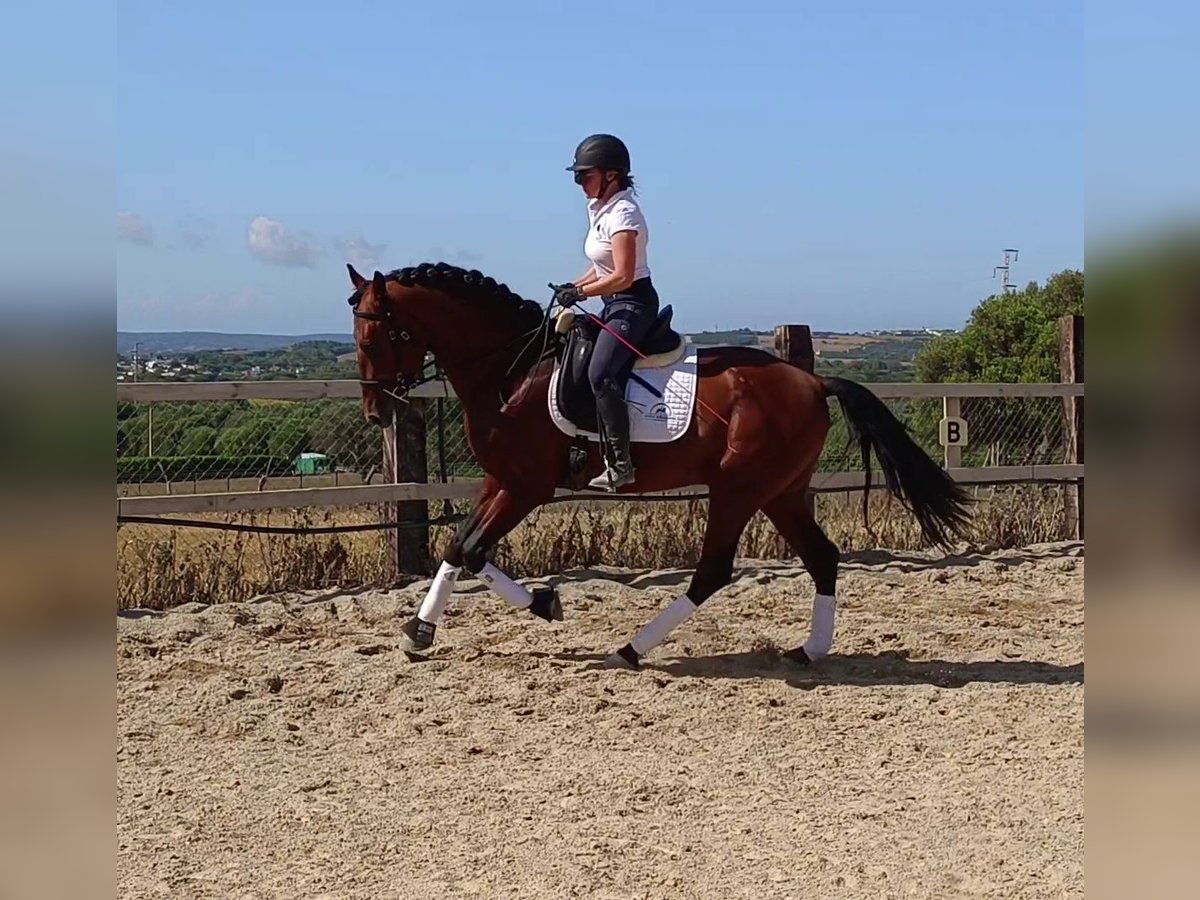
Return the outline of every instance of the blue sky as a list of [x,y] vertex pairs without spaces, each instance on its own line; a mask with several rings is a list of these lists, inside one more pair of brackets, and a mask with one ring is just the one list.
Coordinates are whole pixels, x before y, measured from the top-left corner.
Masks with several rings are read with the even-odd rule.
[[991,274],[1005,247],[1020,248],[1013,279],[1020,284],[1084,262],[1084,28],[1082,4],[1074,2],[756,3],[445,3],[119,3],[117,88],[118,327],[125,330],[190,329],[281,332],[348,331],[346,259],[387,269],[434,257],[473,266],[544,302],[546,281],[570,279],[583,270],[584,203],[564,169],[579,138],[596,130],[618,133],[629,143],[651,232],[650,261],[660,293],[685,329],[802,323],[833,330],[961,325],[975,304],[998,287]]

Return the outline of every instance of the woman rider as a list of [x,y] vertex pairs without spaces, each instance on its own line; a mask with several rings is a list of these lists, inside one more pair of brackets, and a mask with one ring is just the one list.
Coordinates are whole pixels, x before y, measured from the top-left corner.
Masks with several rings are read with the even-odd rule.
[[[567,167],[586,196],[589,226],[583,249],[592,266],[575,282],[556,287],[555,300],[565,308],[591,296],[603,298],[602,322],[636,348],[658,318],[659,300],[647,263],[648,226],[634,195],[629,152],[621,140],[609,134],[595,134],[584,139],[577,147],[572,165]],[[633,483],[635,477],[630,451],[628,410],[624,398],[625,386],[635,360],[633,350],[607,330],[600,329],[587,373],[595,397],[601,433],[607,447],[606,471],[590,482],[589,487],[612,490]]]

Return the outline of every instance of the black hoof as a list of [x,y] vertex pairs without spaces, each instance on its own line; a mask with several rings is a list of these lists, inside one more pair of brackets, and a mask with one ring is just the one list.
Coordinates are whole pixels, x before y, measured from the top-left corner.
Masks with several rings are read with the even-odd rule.
[[807,667],[812,665],[812,661],[802,645],[784,654],[784,658],[788,661],[801,666]]
[[563,607],[557,589],[550,587],[535,587],[532,592],[533,601],[529,609],[532,614],[548,622],[557,621],[563,621]]
[[605,659],[604,668],[609,669],[627,669],[633,671],[642,671],[639,654],[627,643]]
[[404,651],[420,653],[428,650],[433,645],[436,631],[436,625],[425,622],[414,615],[405,624],[402,628],[402,636],[401,647]]

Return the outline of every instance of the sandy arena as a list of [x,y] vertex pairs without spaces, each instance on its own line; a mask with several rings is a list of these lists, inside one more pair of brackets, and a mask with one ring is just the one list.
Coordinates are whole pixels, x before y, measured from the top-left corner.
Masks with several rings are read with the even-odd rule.
[[853,555],[842,564],[835,655],[808,670],[778,656],[807,637],[813,584],[798,564],[738,560],[734,580],[648,657],[643,673],[601,670],[598,663],[684,588],[691,572],[573,572],[559,579],[567,620],[551,625],[512,610],[472,578],[461,581],[430,658],[413,662],[398,648],[399,626],[423,596],[427,580],[395,593],[315,594],[118,617],[118,870],[122,898],[825,898],[1083,897],[1084,560],[1082,544],[1064,543],[950,559],[884,551]]

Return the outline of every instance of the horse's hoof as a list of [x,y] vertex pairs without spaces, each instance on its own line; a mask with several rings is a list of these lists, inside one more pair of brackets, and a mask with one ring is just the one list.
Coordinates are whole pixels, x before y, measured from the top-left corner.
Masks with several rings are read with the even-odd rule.
[[414,615],[401,629],[400,648],[404,651],[410,653],[424,653],[433,646],[437,625],[425,622]]
[[430,644],[419,643],[404,635],[400,637],[399,648],[406,653],[419,655],[427,652],[431,648]]
[[603,665],[604,669],[622,669],[632,671],[640,671],[642,667],[637,654],[630,646],[626,645],[608,656],[605,660]]
[[784,654],[784,658],[790,662],[802,666],[807,667],[812,665],[814,661],[805,650],[802,645]]
[[532,614],[548,622],[557,621],[563,621],[564,617],[561,599],[556,588],[550,587],[535,587],[532,592],[533,600],[529,608]]

